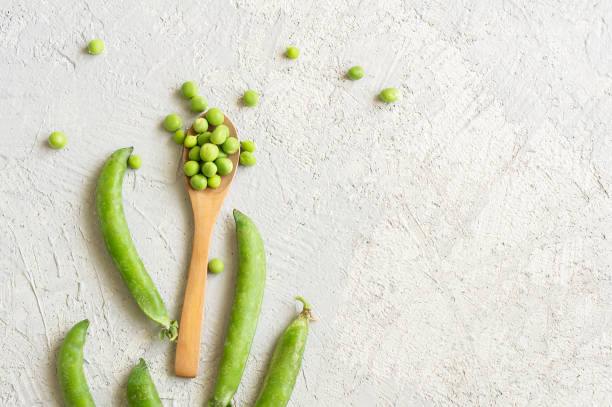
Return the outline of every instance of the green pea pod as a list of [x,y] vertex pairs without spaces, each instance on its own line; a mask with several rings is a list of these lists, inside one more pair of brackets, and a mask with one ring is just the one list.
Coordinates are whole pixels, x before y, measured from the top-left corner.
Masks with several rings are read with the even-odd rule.
[[137,252],[132,240],[124,214],[122,200],[122,181],[133,147],[116,150],[105,164],[98,179],[96,200],[99,223],[106,246],[127,287],[143,312],[152,320],[163,327],[160,337],[166,336],[172,341],[176,340],[178,333],[178,322],[170,320],[164,303]]
[[226,407],[231,404],[231,400],[236,392],[242,377],[249,354],[260,314],[264,290],[266,265],[264,245],[260,235],[254,223],[245,215],[235,209],[233,213],[235,219],[239,261],[235,292],[226,339],[224,346],[213,397],[208,403],[208,407]]
[[301,364],[309,330],[309,322],[312,318],[310,305],[301,297],[295,297],[303,303],[303,310],[293,322],[288,326],[279,339],[274,351],[268,371],[266,375],[260,392],[254,406],[257,407],[285,407],[288,403],[294,387]]
[[85,376],[83,366],[83,349],[89,324],[89,320],[83,320],[72,327],[66,336],[60,349],[57,368],[57,372],[64,401],[65,407],[96,407],[90,392]]
[[154,383],[152,379],[145,361],[141,358],[138,365],[134,368],[130,374],[127,385],[127,397],[129,407],[163,407]]

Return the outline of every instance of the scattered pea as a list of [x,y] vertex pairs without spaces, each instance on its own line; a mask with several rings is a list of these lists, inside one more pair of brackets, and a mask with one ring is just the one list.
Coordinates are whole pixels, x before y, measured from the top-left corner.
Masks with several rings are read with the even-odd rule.
[[190,160],[197,161],[200,159],[200,146],[198,146],[196,145],[189,150],[188,156]]
[[198,135],[197,138],[197,142],[199,146],[201,146],[206,143],[210,142],[210,137],[212,133],[210,132],[203,132],[203,133]]
[[196,161],[187,161],[184,165],[184,171],[185,175],[189,176],[193,176],[199,172],[200,166],[198,162]]
[[222,146],[222,150],[226,153],[229,154],[233,154],[239,150],[240,144],[240,143],[237,138],[233,137],[228,137],[225,141]]
[[202,174],[209,178],[215,176],[217,172],[217,167],[215,163],[213,162],[206,162],[201,166],[201,170]]
[[241,147],[242,151],[253,152],[254,152],[255,148],[254,142],[249,140],[247,140],[241,142]]
[[193,82],[191,81],[187,81],[182,84],[181,89],[181,95],[187,99],[190,99],[197,95],[199,90],[197,85]]
[[294,46],[289,46],[291,47],[287,47],[286,52],[287,57],[291,59],[295,59],[298,58],[299,54],[299,50],[298,48]]
[[207,131],[208,127],[208,121],[204,118],[200,117],[194,121],[193,126],[194,131],[198,133],[203,133]]
[[243,97],[243,101],[246,106],[256,106],[258,103],[258,93],[252,90],[248,90],[244,93]]
[[221,177],[220,176],[215,174],[211,177],[209,177],[207,183],[209,188],[216,188],[220,185],[221,181]]
[[48,138],[48,142],[51,147],[55,149],[59,149],[63,148],[66,144],[66,138],[64,134],[60,132],[52,132]]
[[222,176],[225,175],[229,174],[232,170],[233,169],[233,165],[232,161],[228,158],[217,158],[215,161],[216,167],[217,165],[217,170],[218,174]]
[[175,114],[169,114],[164,120],[164,126],[167,131],[174,132],[180,129],[182,125],[182,120],[179,115]]
[[349,69],[347,74],[350,79],[353,80],[357,80],[361,79],[364,75],[364,71],[362,67],[360,66],[354,66]]
[[94,39],[88,43],[88,52],[93,55],[97,55],[103,52],[104,48],[104,42],[100,39]]
[[133,169],[137,169],[141,167],[142,162],[141,157],[135,154],[133,154],[129,156],[128,161],[128,165]]
[[206,109],[207,105],[207,101],[204,97],[200,96],[195,96],[191,98],[189,105],[190,105],[190,109],[195,112],[202,112]]
[[224,119],[224,116],[220,109],[216,108],[210,108],[206,114],[206,120],[207,118],[209,124],[213,126],[217,126],[223,123]]
[[218,125],[213,131],[210,137],[210,141],[216,145],[220,145],[224,143],[228,137],[229,135],[229,129],[227,126],[223,125]]
[[379,96],[381,100],[387,103],[391,103],[396,101],[398,98],[398,90],[395,88],[386,88],[381,91]]
[[177,130],[174,134],[173,139],[175,143],[179,144],[183,144],[186,136],[184,131],[182,130]]
[[239,160],[240,164],[241,164],[245,166],[251,166],[255,165],[256,161],[255,155],[248,151],[244,151],[240,153]]
[[193,135],[187,135],[184,141],[184,146],[187,148],[191,148],[197,145],[197,137]]
[[217,145],[210,143],[206,143],[201,147],[200,152],[200,157],[202,161],[207,162],[211,162],[218,158],[219,149]]
[[207,185],[207,178],[202,175],[198,174],[194,175],[190,178],[190,184],[194,190],[202,190],[206,189]]
[[210,272],[214,274],[218,274],[222,272],[224,268],[224,264],[221,260],[217,258],[213,258],[209,263],[208,267]]

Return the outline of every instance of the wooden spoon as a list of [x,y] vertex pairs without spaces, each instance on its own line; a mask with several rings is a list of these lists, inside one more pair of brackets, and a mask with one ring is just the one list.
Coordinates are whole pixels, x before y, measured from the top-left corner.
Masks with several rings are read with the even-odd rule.
[[[180,323],[175,362],[175,372],[176,376],[193,378],[197,375],[199,362],[205,295],[209,246],[216,218],[221,208],[223,201],[229,190],[238,165],[240,151],[228,156],[234,165],[231,173],[221,177],[221,182],[218,188],[207,188],[201,191],[194,190],[189,183],[189,177],[186,177],[187,187],[194,215],[194,235],[192,253]],[[229,128],[230,137],[238,138],[235,127],[226,116],[223,123]],[[188,161],[188,149],[184,148],[184,162]],[[189,130],[188,135],[196,135],[193,127]]]

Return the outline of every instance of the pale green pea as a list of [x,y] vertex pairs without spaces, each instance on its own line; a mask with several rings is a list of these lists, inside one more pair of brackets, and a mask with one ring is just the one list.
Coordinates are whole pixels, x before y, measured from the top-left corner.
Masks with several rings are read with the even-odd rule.
[[200,146],[198,146],[196,145],[190,149],[188,155],[189,159],[195,161],[199,161],[200,159]]
[[354,80],[358,80],[362,78],[364,75],[364,71],[362,67],[360,66],[352,66],[348,71],[347,75],[350,79]]
[[184,141],[184,145],[186,148],[190,148],[195,146],[196,144],[197,146],[197,137],[194,135],[187,135]]
[[210,138],[210,142],[219,145],[223,144],[225,142],[229,135],[229,129],[227,126],[223,125],[218,125],[213,131]]
[[206,114],[206,118],[207,118],[209,124],[213,126],[217,126],[223,123],[224,121],[224,116],[220,109],[216,108],[210,108]]
[[203,162],[212,162],[218,157],[219,149],[217,145],[210,143],[206,143],[202,146],[201,147],[200,152],[200,156]]
[[174,132],[180,129],[182,125],[182,120],[180,116],[176,114],[170,114],[164,118],[164,127],[167,131]]
[[210,272],[214,274],[218,274],[222,272],[224,268],[224,264],[221,260],[217,258],[213,258],[209,263],[208,267]]
[[299,54],[299,50],[298,48],[294,46],[289,46],[291,47],[287,47],[286,52],[287,57],[291,59],[295,59],[298,58]]
[[252,152],[250,153],[254,152],[255,148],[254,142],[249,140],[247,140],[241,142],[241,150],[243,151]]
[[195,96],[190,99],[190,100],[189,104],[190,108],[193,112],[202,112],[206,109],[207,105],[207,101],[204,97],[200,96]]
[[175,143],[179,144],[183,144],[186,136],[185,131],[181,130],[177,130],[174,134],[173,139]]
[[103,52],[104,48],[104,42],[100,39],[94,39],[88,43],[88,52],[93,55],[97,55]]
[[209,177],[207,183],[209,188],[216,188],[220,185],[221,181],[221,177],[220,176],[215,174],[211,177]]
[[135,154],[132,154],[128,159],[128,165],[133,169],[137,169],[141,167],[142,162],[141,157]]
[[193,124],[193,128],[196,133],[203,133],[207,131],[208,129],[208,122],[205,118],[199,117],[201,118],[196,119]]
[[203,175],[197,174],[190,178],[190,184],[194,190],[202,190],[206,189],[207,185],[207,179]]
[[207,131],[203,133],[198,135],[197,138],[197,142],[199,146],[201,146],[206,143],[210,142],[210,137],[212,133]]
[[195,83],[191,81],[187,81],[182,84],[181,89],[181,95],[187,99],[190,99],[197,95],[198,91],[198,87]]
[[251,166],[255,165],[256,161],[255,155],[248,151],[244,151],[240,153],[239,160],[240,164],[241,164],[245,166]]
[[229,154],[233,154],[238,151],[240,147],[240,143],[237,138],[233,137],[228,137],[225,141],[222,146],[222,149],[225,153]]
[[66,144],[66,137],[63,133],[59,132],[52,132],[48,138],[48,142],[51,147],[55,149],[59,149],[63,148]]
[[381,91],[381,92],[379,96],[381,100],[387,103],[391,103],[396,101],[398,98],[398,90],[395,88],[386,88]]
[[258,93],[252,90],[248,90],[244,93],[243,97],[243,101],[246,106],[250,106],[252,107],[257,105],[258,103]]
[[184,171],[185,175],[190,176],[192,176],[198,173],[200,168],[200,164],[196,161],[187,161],[184,165]]
[[217,172],[217,167],[215,163],[213,162],[206,162],[201,166],[201,170],[202,174],[209,178],[214,176]]
[[233,169],[233,165],[232,161],[228,158],[218,158],[214,161],[217,166],[217,170],[218,174],[222,176],[225,175],[229,174],[232,170]]

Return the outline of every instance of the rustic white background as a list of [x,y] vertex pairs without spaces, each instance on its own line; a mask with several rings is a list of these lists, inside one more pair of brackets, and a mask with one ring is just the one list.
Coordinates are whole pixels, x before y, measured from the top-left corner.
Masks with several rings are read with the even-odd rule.
[[[55,366],[62,337],[75,322],[89,317],[85,370],[94,397],[99,406],[125,406],[126,377],[140,356],[147,359],[165,406],[202,406],[211,393],[232,298],[236,251],[231,208],[240,208],[257,223],[264,238],[269,263],[263,311],[252,351],[236,400],[240,407],[253,404],[277,337],[299,309],[292,298],[299,294],[310,300],[320,321],[312,326],[304,362],[289,406],[611,406],[612,398],[612,2],[579,0],[347,1],[183,1],[69,1],[0,0],[0,228],[0,339],[0,406],[60,406]],[[258,165],[240,169],[216,225],[211,254],[225,260],[226,272],[209,278],[199,377],[190,381],[173,377],[174,346],[156,339],[157,328],[138,310],[104,250],[94,206],[95,181],[104,161],[116,148],[133,145],[144,161],[141,170],[128,172],[124,185],[125,210],[135,243],[172,316],[179,317],[191,247],[192,217],[180,165],[180,151],[160,125],[164,115],[176,111],[189,123],[194,117],[177,91],[183,80],[197,81],[202,95],[232,118],[242,138],[256,141]],[[380,88],[396,86],[402,97],[390,106],[375,100]],[[64,131],[68,147],[56,152],[45,144],[49,132]],[[242,107],[239,96],[249,87],[261,93],[258,108]],[[87,55],[86,42],[98,36],[107,43],[101,56]],[[355,83],[343,78],[348,67],[362,64],[367,76]],[[286,45],[298,45],[302,54],[297,61],[282,56]]]

